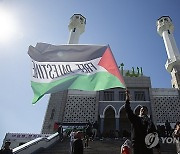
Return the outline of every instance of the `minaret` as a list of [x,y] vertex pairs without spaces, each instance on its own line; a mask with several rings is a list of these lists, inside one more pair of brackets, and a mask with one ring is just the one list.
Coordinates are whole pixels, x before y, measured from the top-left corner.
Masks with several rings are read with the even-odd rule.
[[[64,90],[66,91],[62,91],[55,93],[51,94],[50,97],[48,104],[48,105],[44,119],[44,120],[41,132],[46,134],[50,134],[54,133],[57,121],[59,124],[59,122],[62,123],[63,121],[64,112],[70,90]],[[69,39],[68,44],[78,44],[80,35],[85,31],[86,18],[84,17],[80,14],[75,14],[70,18],[70,22],[68,26],[69,27],[70,35]]]
[[70,22],[68,26],[70,32],[70,36],[69,39],[68,44],[78,44],[79,42],[79,38],[81,34],[85,31],[86,18],[80,14],[75,14],[70,18]]
[[161,16],[157,21],[157,31],[162,38],[163,38],[167,54],[168,58],[166,63],[165,66],[168,72],[170,72],[172,77],[171,83],[173,88],[177,88],[180,89],[180,54],[176,45],[176,43],[173,35],[174,27],[172,23],[172,21],[170,17],[168,16]]

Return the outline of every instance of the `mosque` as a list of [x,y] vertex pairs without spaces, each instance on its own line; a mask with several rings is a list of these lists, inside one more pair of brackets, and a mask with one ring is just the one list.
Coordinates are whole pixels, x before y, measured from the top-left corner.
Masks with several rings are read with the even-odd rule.
[[[63,123],[64,125],[73,124],[77,125],[83,123],[98,121],[100,130],[101,133],[105,133],[111,130],[116,130],[121,131],[130,129],[130,123],[126,117],[124,108],[125,98],[125,93],[124,89],[116,88],[106,90],[97,92],[90,92],[74,90],[69,90],[51,94],[44,121],[42,129],[42,133],[54,133],[57,123]],[[149,115],[153,120],[157,124],[164,124],[167,119],[172,125],[177,122],[180,118],[180,101],[179,97],[180,77],[180,57],[179,52],[174,39],[173,34],[174,28],[170,17],[166,16],[163,16],[157,20],[157,31],[164,41],[168,57],[168,59],[165,65],[168,72],[170,72],[172,77],[172,88],[151,88],[151,80],[149,76],[144,75],[141,68],[137,67],[137,69],[132,68],[132,70],[124,70],[123,63],[119,66],[121,73],[124,77],[125,83],[130,92],[131,96],[131,106],[135,113],[138,113],[139,107],[143,105],[147,106],[149,111]],[[70,35],[68,44],[78,44],[79,39],[80,35],[85,31],[86,19],[85,17],[79,14],[74,14],[71,18],[69,25]]]
[[[130,131],[130,124],[126,116],[124,107],[125,101],[125,93],[124,89],[118,88],[115,88],[96,92],[91,92],[75,90],[68,90],[55,93],[51,94],[48,104],[41,132],[43,134],[54,134],[57,130],[57,124],[61,123],[65,126],[81,126],[89,122],[93,122],[98,121],[100,132],[104,135],[113,130],[113,131],[117,130],[121,132],[125,131]],[[130,92],[131,98],[131,106],[135,113],[139,113],[139,109],[142,105],[147,107],[149,111],[149,115],[152,119],[156,125],[164,124],[167,119],[170,122],[172,127],[180,118],[180,100],[179,96],[180,80],[180,55],[173,36],[174,27],[171,18],[168,16],[163,16],[157,20],[157,31],[164,41],[168,58],[165,66],[167,70],[171,74],[172,78],[171,82],[172,84],[172,88],[155,88],[151,87],[151,81],[150,77],[143,74],[142,68],[137,67],[136,70],[133,66],[132,70],[125,70],[123,62],[119,67],[120,71],[124,78],[125,83],[127,87]],[[74,14],[70,20],[69,27],[70,35],[68,43],[71,44],[78,44],[80,35],[85,31],[86,18],[80,14]],[[19,135],[17,134],[8,134],[10,138],[5,138],[5,140],[10,139],[11,141],[12,135],[14,135],[14,141],[18,142],[17,137],[15,140],[15,135]]]

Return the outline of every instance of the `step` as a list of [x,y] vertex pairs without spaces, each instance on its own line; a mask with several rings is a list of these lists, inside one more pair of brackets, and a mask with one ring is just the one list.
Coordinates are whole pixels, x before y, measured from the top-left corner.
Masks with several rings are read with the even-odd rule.
[[[89,142],[89,148],[84,148],[84,154],[120,154],[120,148],[121,146],[124,142],[124,140],[120,139],[117,140],[113,139],[105,139],[101,141],[100,140],[90,141]],[[70,138],[66,139],[62,142],[59,141],[55,144],[50,147],[50,148],[42,150],[36,154],[70,154],[70,143],[69,139]],[[176,151],[175,144],[160,144],[161,148],[161,154],[176,154]],[[158,154],[155,148],[154,153],[154,154]]]

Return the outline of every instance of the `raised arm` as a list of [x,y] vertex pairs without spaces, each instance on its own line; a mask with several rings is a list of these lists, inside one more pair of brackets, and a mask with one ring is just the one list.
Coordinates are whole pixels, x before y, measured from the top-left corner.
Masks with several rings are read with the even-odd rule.
[[137,119],[137,117],[133,112],[130,106],[130,94],[128,90],[125,91],[126,95],[126,99],[125,108],[128,118],[129,119],[131,123],[135,123]]

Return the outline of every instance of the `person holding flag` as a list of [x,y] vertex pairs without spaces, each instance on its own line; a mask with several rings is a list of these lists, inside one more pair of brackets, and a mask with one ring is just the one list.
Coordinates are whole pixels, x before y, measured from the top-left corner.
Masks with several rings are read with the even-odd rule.
[[[126,90],[126,99],[125,108],[127,115],[127,116],[130,121],[132,125],[131,139],[132,145],[132,150],[133,154],[153,154],[153,147],[155,147],[158,149],[158,153],[161,154],[160,150],[160,146],[158,142],[159,140],[158,135],[155,135],[157,131],[151,119],[147,116],[148,112],[148,110],[146,106],[143,106],[141,107],[139,115],[134,114],[130,106],[130,95],[128,90]],[[146,140],[146,136],[150,134],[151,132],[153,136],[154,135],[154,142],[152,143],[148,141],[147,143]]]

